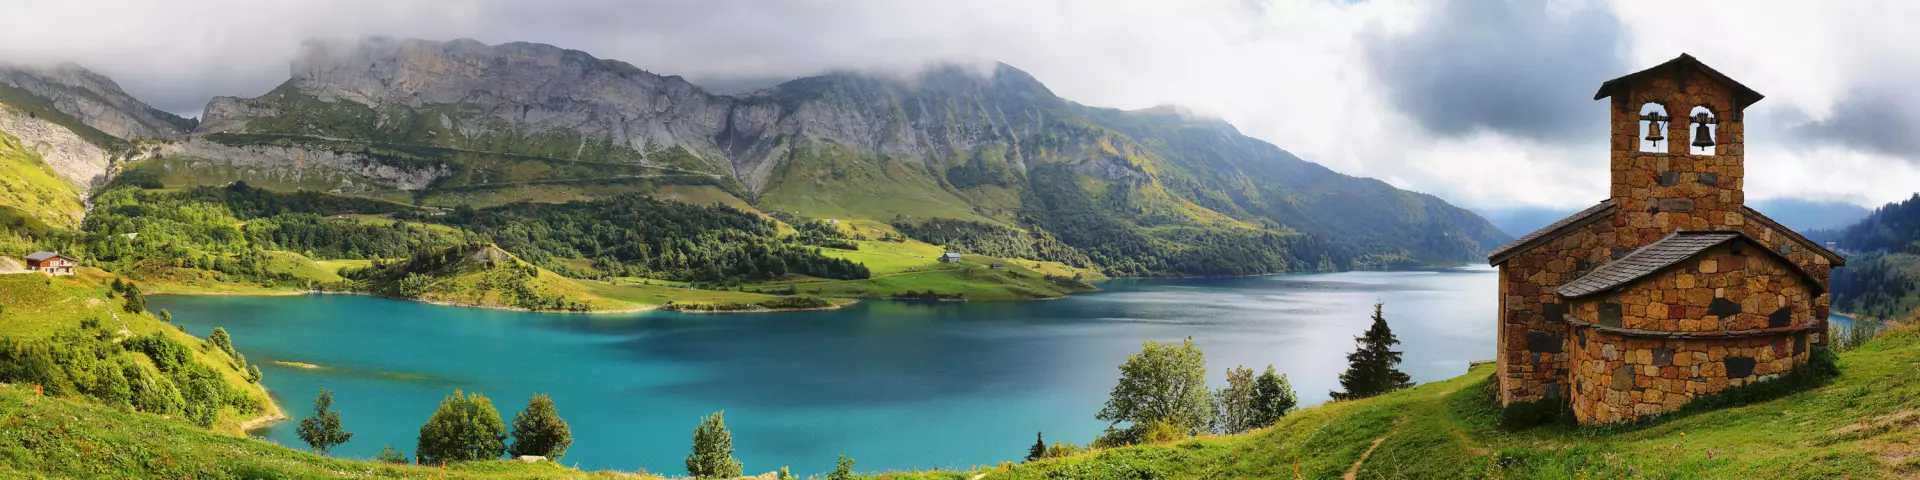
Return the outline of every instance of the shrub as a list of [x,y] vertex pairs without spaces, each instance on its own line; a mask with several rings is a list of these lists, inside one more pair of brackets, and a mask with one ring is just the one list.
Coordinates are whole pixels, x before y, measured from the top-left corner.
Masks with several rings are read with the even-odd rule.
[[445,398],[436,411],[421,428],[416,449],[416,463],[424,465],[443,464],[449,462],[485,460],[499,458],[505,450],[505,424],[489,399],[477,393],[463,395],[460,390],[456,390]]
[[557,461],[564,456],[572,441],[569,427],[566,421],[559,416],[550,396],[542,393],[529,399],[528,407],[515,415],[512,434],[513,440],[510,451],[511,456],[535,455]]
[[851,458],[844,455],[840,455],[835,469],[827,478],[829,480],[855,480],[856,478],[852,472],[855,461]]
[[742,464],[732,457],[731,435],[724,423],[723,412],[717,412],[704,419],[694,430],[692,451],[685,461],[689,474],[697,478],[732,478],[740,476],[742,472]]
[[344,430],[339,412],[331,410],[333,396],[330,390],[322,388],[314,400],[314,415],[301,420],[297,429],[297,435],[317,453],[325,456],[331,448],[349,441],[354,434]]
[[384,463],[405,465],[410,462],[404,452],[389,444],[385,444],[381,452],[375,457],[376,461]]
[[222,352],[227,354],[231,358],[238,358],[238,355],[231,343],[231,335],[221,327],[217,327],[208,335],[208,342],[213,346]]

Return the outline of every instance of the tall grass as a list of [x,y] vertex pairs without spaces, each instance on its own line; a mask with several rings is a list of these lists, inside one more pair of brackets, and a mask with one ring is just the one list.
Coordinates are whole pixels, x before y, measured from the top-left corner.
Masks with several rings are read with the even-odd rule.
[[1863,319],[1856,319],[1846,325],[1835,323],[1829,325],[1830,348],[1838,352],[1850,351],[1863,345],[1885,332],[1888,328],[1878,323]]

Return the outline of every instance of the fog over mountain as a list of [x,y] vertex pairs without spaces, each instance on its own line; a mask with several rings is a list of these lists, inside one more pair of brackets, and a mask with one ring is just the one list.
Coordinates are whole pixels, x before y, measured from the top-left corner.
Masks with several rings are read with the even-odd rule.
[[1920,5],[1888,2],[1709,1],[1673,5],[1633,2],[1234,0],[1177,2],[1092,0],[925,2],[858,0],[791,2],[713,0],[518,2],[499,0],[463,2],[343,0],[138,2],[104,0],[23,4],[8,9],[11,27],[0,31],[0,60],[31,62],[74,61],[120,81],[127,92],[164,110],[197,117],[211,96],[257,96],[283,82],[302,41],[312,37],[473,38],[489,44],[523,41],[564,46],[674,74],[724,95],[836,70],[908,71],[946,61],[1016,65],[1074,102],[1125,109],[1175,103],[1218,114],[1244,132],[1347,174],[1374,177],[1481,209],[1517,205],[1570,209],[1604,196],[1603,104],[1588,99],[1600,80],[1688,52],[1767,95],[1750,113],[1749,192],[1754,199],[1793,198],[1870,206],[1904,198],[1920,183],[1920,155],[1902,135],[1915,130],[1920,96],[1904,86],[1920,81],[1920,58],[1902,53],[1904,20],[1920,16]]

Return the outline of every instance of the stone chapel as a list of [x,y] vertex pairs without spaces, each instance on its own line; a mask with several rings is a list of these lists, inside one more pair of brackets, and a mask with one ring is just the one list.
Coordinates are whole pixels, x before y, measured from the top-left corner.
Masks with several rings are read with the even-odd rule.
[[1594,99],[1610,99],[1610,198],[1492,251],[1488,258],[1499,274],[1498,396],[1502,404],[1566,400],[1581,424],[1613,423],[1673,411],[1695,398],[1778,377],[1805,363],[1811,347],[1825,343],[1829,302],[1827,291],[1830,269],[1844,264],[1845,259],[1744,205],[1744,110],[1764,96],[1684,53],[1665,63],[1602,83]]

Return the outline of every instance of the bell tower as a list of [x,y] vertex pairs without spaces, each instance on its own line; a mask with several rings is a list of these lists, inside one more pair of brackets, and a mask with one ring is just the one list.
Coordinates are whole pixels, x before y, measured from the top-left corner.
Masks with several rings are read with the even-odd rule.
[[1617,206],[1614,258],[1678,230],[1732,230],[1745,221],[1741,212],[1744,201],[1744,144],[1743,109],[1765,97],[1684,53],[1673,60],[1602,83],[1594,99],[1611,99],[1610,112],[1611,201]]

